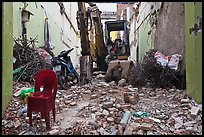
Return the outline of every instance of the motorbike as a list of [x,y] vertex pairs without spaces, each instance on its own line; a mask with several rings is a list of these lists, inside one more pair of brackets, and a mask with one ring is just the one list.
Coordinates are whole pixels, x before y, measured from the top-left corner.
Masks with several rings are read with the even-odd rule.
[[66,89],[65,90],[72,86],[77,84],[79,81],[79,76],[74,67],[73,66],[71,59],[72,58],[68,55],[74,48],[71,49],[66,51],[65,50],[61,52],[60,53],[57,57],[53,57],[52,60],[53,69],[56,73],[58,78],[58,83],[62,89]]

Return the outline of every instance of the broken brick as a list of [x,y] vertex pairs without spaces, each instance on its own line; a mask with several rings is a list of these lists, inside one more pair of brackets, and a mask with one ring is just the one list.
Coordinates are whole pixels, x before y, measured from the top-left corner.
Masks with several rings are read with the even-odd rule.
[[124,135],[132,135],[134,129],[133,128],[130,124],[127,124],[124,132]]
[[149,123],[142,123],[141,125],[141,129],[144,130],[153,130],[154,127],[153,124]]

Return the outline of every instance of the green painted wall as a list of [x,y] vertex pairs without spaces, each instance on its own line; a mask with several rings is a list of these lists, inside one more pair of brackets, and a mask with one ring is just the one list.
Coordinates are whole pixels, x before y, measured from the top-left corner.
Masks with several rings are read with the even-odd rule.
[[12,65],[13,59],[13,41],[12,43],[13,37],[13,16],[12,9],[13,11],[12,2],[3,2],[3,11],[2,15],[3,19],[2,26],[3,24],[2,33],[3,31],[2,36],[3,43],[2,50],[2,65],[3,63],[2,70],[2,109],[2,118],[4,113],[4,112],[8,104],[11,99],[13,94],[12,90],[13,84],[13,73],[12,75],[13,67],[13,63]]
[[185,34],[186,52],[186,75],[187,91],[193,96],[194,96],[195,86],[194,87],[195,83],[195,60],[194,55],[195,47],[194,36],[192,35],[190,35],[189,30],[194,24],[194,16],[195,12],[194,11],[194,7],[193,2],[189,3],[185,3]]
[[189,31],[189,29],[193,27],[195,23],[197,23],[196,17],[199,15],[201,18],[202,16],[202,3],[196,2],[196,5],[195,2],[185,2],[185,35],[186,55],[186,75],[187,91],[196,101],[198,103],[202,103],[202,32],[195,35],[194,33],[190,34]]
[[[198,32],[195,38],[195,44],[196,60],[196,76],[195,74],[196,80],[196,89],[195,96],[196,100],[198,103],[202,103],[202,32],[199,33]],[[196,18],[197,16],[202,17],[202,3],[200,2],[195,2],[195,21],[197,24],[197,20]]]
[[139,44],[138,42],[139,46],[139,62],[141,62],[142,61],[144,56],[146,52],[155,47],[154,46],[153,44],[154,44],[153,40],[154,40],[152,36],[155,34],[153,33],[152,32],[149,36],[148,33],[151,29],[151,27],[149,23],[149,17],[147,17],[142,24],[139,29]]
[[[27,2],[28,5],[26,9],[27,10],[34,14],[30,17],[30,21],[26,23],[27,31],[27,38],[29,39],[30,37],[33,38],[37,36],[38,34],[38,41],[40,42],[36,43],[37,48],[38,47],[40,47],[44,45],[44,25],[46,16],[45,11],[39,4],[40,3],[31,2]],[[62,30],[61,29],[49,14],[47,13],[49,23],[51,30],[51,42],[55,45],[55,49],[52,51],[56,54],[58,54],[64,48],[62,45],[61,38],[61,34]],[[15,23],[13,25],[14,31],[14,35],[15,37],[19,37],[20,23],[20,12],[19,8],[23,8],[23,3],[21,2],[14,2],[13,7],[13,19]],[[37,3],[37,8],[36,6]]]

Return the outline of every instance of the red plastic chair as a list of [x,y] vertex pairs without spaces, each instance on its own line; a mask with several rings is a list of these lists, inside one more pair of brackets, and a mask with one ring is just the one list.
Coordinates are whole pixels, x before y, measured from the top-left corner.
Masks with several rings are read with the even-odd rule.
[[[29,124],[32,125],[32,112],[41,112],[41,117],[44,118],[45,118],[46,125],[46,129],[49,130],[50,128],[50,113],[51,109],[53,111],[53,115],[54,121],[55,123],[55,101],[58,84],[56,73],[52,70],[41,70],[35,77],[35,83],[34,92],[32,95],[28,97],[28,106],[27,115],[29,118]],[[41,92],[40,93],[40,88],[43,88],[43,91]]]

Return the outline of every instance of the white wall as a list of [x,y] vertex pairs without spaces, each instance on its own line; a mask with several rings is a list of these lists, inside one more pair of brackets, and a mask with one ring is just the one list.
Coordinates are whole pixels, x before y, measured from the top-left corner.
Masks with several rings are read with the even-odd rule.
[[[139,8],[139,14],[137,18],[137,22],[136,29],[138,29],[142,23],[151,12],[152,11],[160,9],[162,2],[141,2],[141,4]],[[151,7],[153,4],[154,8],[152,10]]]
[[136,25],[136,20],[134,16],[130,19],[130,24],[129,39],[130,49],[131,61],[132,59],[135,63],[136,59],[136,45],[137,47],[136,42],[136,33],[135,29]]
[[[102,11],[107,12],[116,12],[117,10],[117,3],[96,3],[96,4],[101,12],[104,12]],[[105,22],[108,21],[113,21],[113,19],[102,19],[101,21],[103,25],[103,32],[105,29]],[[105,31],[104,34],[105,36]]]
[[109,11],[112,12],[110,11],[114,12],[117,11],[117,3],[96,3],[96,4],[101,11]]
[[[137,43],[136,34],[137,36],[136,31],[136,20],[137,22],[134,11],[130,11],[131,13],[129,24],[130,24],[129,38],[130,50],[130,55],[129,59],[133,61],[134,62],[136,62],[136,58],[137,52],[136,54]],[[136,8],[136,6],[138,2],[137,2],[133,4],[133,8]]]
[[[130,59],[134,61],[136,61],[137,52],[136,54],[136,52],[139,40],[139,28],[143,22],[148,16],[151,12],[155,10],[159,10],[161,7],[162,2],[142,2],[140,3],[139,12],[139,16],[138,14],[137,19],[135,16],[131,16],[130,21],[130,32],[129,36],[130,44]],[[135,9],[137,6],[138,2],[135,2],[133,6]],[[154,6],[152,10],[151,8],[152,4]]]
[[[74,48],[70,55],[73,63],[75,67],[78,65],[79,65],[79,59],[81,48],[80,40],[80,36],[76,34],[74,30],[69,22],[66,18],[65,15],[61,15],[60,11],[60,7],[57,2],[39,2],[44,8],[49,15],[53,18],[61,29],[62,30],[61,37],[62,45],[59,46],[61,46],[61,50],[65,50],[70,48]],[[77,2],[63,2],[65,8],[65,12],[66,12],[74,27],[77,32],[78,30],[76,18],[76,13],[78,9],[78,7]],[[56,54],[58,54],[57,52]]]

